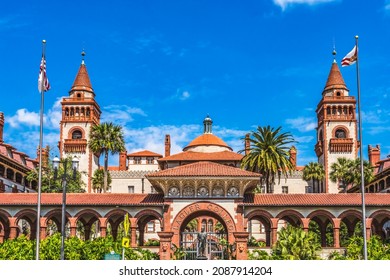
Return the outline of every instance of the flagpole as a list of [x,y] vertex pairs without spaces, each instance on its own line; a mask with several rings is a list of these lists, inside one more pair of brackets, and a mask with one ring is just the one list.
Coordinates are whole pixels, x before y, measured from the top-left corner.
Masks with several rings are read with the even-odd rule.
[[360,157],[360,161],[361,183],[361,188],[362,210],[362,216],[363,246],[364,260],[368,260],[367,253],[367,241],[366,222],[365,199],[364,176],[363,152],[362,149],[363,149],[362,126],[361,105],[360,98],[360,86],[359,63],[359,54],[358,41],[358,37],[357,35],[355,36],[356,42],[357,56],[356,60],[357,80],[358,102],[358,113],[359,131],[359,135],[360,145],[359,149]]
[[[37,213],[36,236],[36,260],[39,260],[40,244],[40,229],[41,207],[41,196],[42,174],[42,149],[43,143],[42,145],[43,139],[43,120],[44,100],[45,84],[42,80],[40,91],[41,95],[40,114],[40,127],[39,150],[39,163],[38,186],[38,190]],[[46,40],[42,40],[42,58],[46,57],[45,56],[45,50]]]

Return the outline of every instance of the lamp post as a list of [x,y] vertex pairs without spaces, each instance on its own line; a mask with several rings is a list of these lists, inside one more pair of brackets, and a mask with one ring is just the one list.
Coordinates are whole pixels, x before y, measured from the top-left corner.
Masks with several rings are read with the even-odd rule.
[[[66,209],[66,190],[69,178],[69,175],[67,174],[68,164],[69,160],[68,162],[66,159],[62,162],[64,171],[61,177],[61,183],[63,192],[62,199],[62,207],[61,228],[61,250],[60,259],[64,261],[64,249],[65,231]],[[79,162],[79,160],[75,155],[72,159],[73,180],[74,179],[76,178],[76,172],[78,168]],[[54,174],[54,179],[56,180],[59,168],[60,163],[60,159],[56,156],[53,160]]]

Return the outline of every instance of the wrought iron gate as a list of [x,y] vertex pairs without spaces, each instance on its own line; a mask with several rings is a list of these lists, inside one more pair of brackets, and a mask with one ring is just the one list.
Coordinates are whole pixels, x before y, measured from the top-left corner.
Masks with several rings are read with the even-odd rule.
[[[206,232],[206,236],[205,257],[210,260],[217,259],[227,259],[227,234],[224,233]],[[185,255],[182,259],[185,260],[196,260],[200,253],[198,247],[198,236],[199,232],[182,232],[181,237],[180,248],[184,251]]]

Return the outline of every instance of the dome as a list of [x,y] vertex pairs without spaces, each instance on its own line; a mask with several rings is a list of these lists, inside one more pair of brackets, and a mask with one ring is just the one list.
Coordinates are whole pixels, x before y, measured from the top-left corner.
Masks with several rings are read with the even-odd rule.
[[199,136],[189,143],[183,150],[184,151],[194,150],[193,151],[199,150],[199,148],[215,147],[217,149],[214,151],[219,151],[228,150],[232,151],[232,148],[227,145],[223,140],[216,136],[212,134],[208,134],[206,133],[204,134]]

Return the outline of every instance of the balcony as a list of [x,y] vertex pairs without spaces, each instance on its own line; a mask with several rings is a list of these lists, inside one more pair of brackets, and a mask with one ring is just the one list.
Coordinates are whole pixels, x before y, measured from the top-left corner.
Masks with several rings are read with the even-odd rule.
[[353,138],[333,138],[331,139],[330,140],[329,149],[331,153],[352,153],[354,143]]
[[65,139],[64,146],[64,151],[67,153],[81,153],[86,152],[87,144],[87,140],[85,139]]

